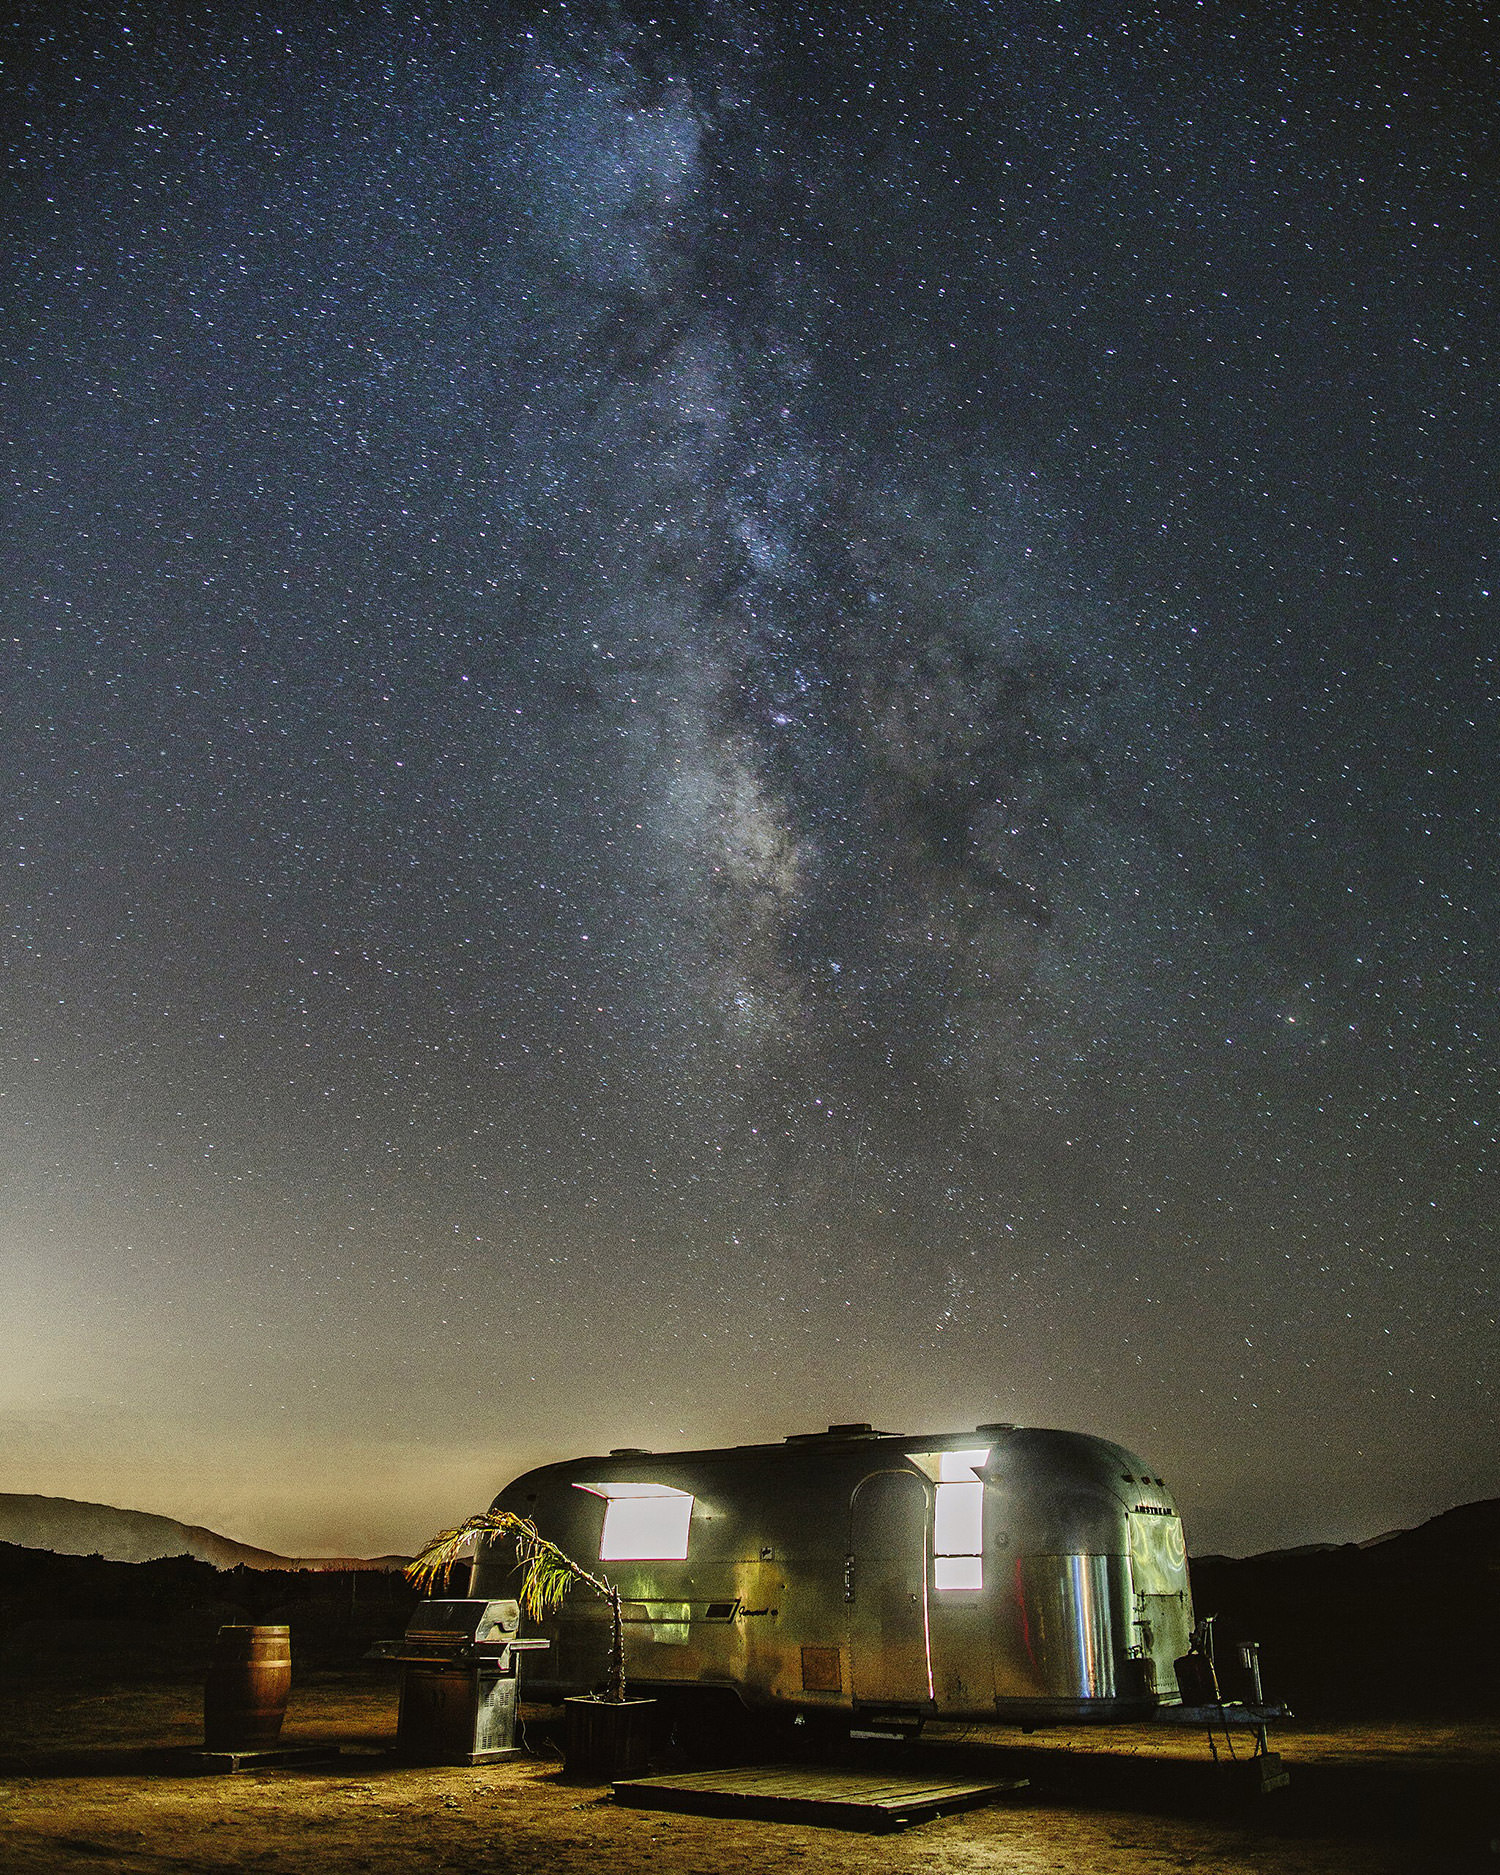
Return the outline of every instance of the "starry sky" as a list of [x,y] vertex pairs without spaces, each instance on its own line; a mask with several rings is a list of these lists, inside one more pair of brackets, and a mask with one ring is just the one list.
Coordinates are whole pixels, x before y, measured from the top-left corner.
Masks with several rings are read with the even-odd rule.
[[135,1505],[294,1553],[409,1548],[533,1462],[620,1445],[728,1444],[851,1420],[925,1432],[1002,1419],[1094,1430],[1144,1452],[1176,1485],[1196,1551],[1362,1536],[1498,1491],[1492,1176],[1496,1130],[1496,35],[1482,5],[918,3],[910,5],[91,6],[12,6],[0,30],[8,203],[0,355],[5,404],[0,972],[0,1487]]

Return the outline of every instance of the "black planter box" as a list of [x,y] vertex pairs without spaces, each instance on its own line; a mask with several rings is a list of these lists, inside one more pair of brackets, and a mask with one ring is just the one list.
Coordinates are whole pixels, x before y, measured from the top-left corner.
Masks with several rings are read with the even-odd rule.
[[628,1699],[620,1703],[577,1695],[566,1699],[565,1763],[568,1774],[604,1782],[642,1774],[647,1768],[655,1699]]

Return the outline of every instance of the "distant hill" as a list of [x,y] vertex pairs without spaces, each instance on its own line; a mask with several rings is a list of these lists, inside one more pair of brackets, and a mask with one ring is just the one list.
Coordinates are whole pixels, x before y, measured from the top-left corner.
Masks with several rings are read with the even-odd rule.
[[1500,1707],[1500,1498],[1456,1507],[1411,1529],[1388,1533],[1360,1544],[1310,1545],[1238,1559],[1204,1555],[1191,1561],[1195,1611],[1217,1616],[1216,1650],[1227,1692],[1238,1693],[1234,1642],[1251,1639],[1261,1641],[1266,1692],[1310,1716],[1337,1712],[1428,1709],[1495,1712]]
[[0,1541],[23,1548],[77,1556],[97,1555],[111,1561],[134,1563],[185,1555],[222,1569],[245,1567],[263,1570],[397,1570],[409,1559],[390,1555],[371,1559],[325,1557],[290,1558],[238,1542],[210,1530],[151,1513],[49,1496],[0,1493]]

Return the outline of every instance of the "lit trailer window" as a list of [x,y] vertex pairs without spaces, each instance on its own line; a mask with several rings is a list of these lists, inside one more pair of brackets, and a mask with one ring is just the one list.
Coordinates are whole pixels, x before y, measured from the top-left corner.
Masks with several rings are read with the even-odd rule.
[[580,1482],[573,1487],[606,1499],[599,1555],[600,1561],[659,1561],[686,1560],[694,1495],[659,1483],[639,1481]]
[[988,1462],[989,1447],[911,1454],[913,1461],[936,1483],[933,1516],[933,1587],[938,1591],[983,1589],[983,1518],[984,1484],[976,1474]]

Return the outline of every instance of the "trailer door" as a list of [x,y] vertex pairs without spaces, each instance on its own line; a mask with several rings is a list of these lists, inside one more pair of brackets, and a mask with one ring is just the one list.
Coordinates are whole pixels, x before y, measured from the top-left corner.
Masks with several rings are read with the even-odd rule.
[[849,1622],[851,1689],[854,1704],[867,1707],[926,1707],[933,1698],[927,1618],[927,1531],[929,1520],[928,1486],[915,1472],[889,1471],[869,1475],[855,1489],[851,1501],[845,1593]]

